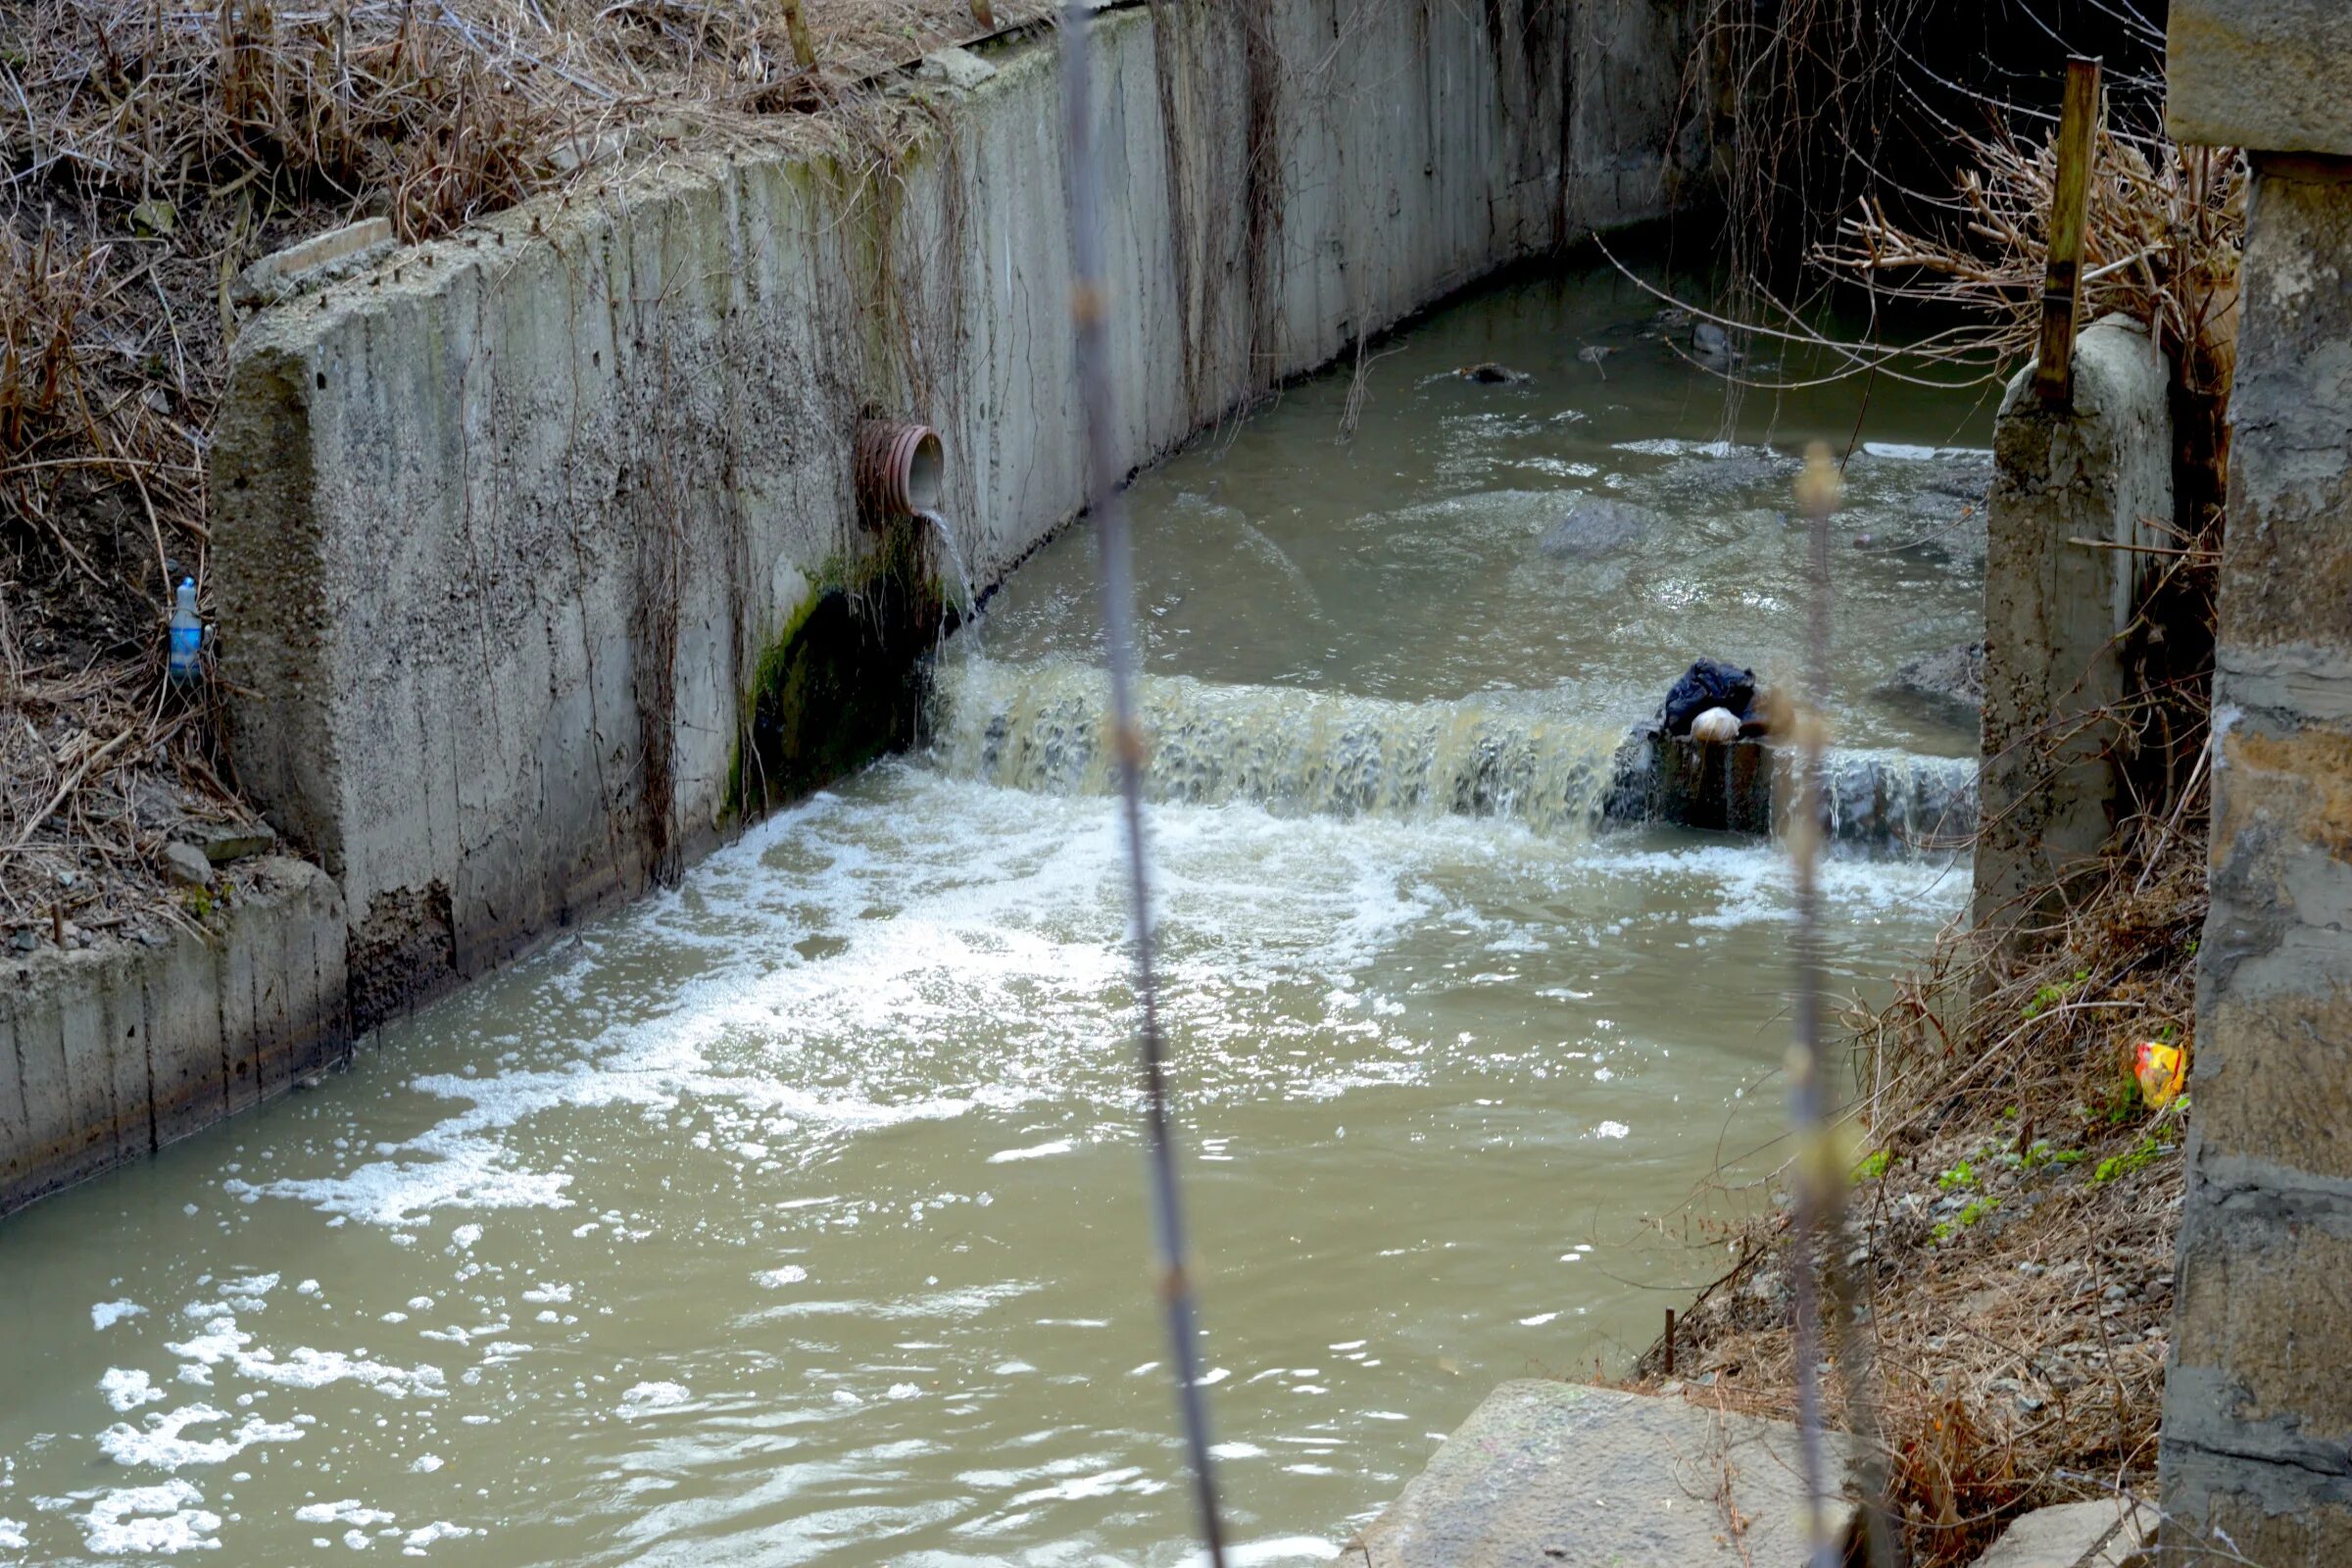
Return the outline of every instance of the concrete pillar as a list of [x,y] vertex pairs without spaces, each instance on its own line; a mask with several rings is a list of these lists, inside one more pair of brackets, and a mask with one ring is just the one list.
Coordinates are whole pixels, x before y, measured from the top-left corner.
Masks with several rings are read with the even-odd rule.
[[2352,1563],[2352,9],[2330,0],[2176,0],[2171,16],[2172,130],[2181,140],[2258,148],[2246,245],[2214,696],[2216,737],[2209,915],[2199,956],[2192,1123],[2161,1454],[2168,1562],[2253,1561],[2277,1568]]
[[1994,932],[2029,917],[2028,896],[2102,847],[2116,823],[2117,771],[2107,755],[2117,729],[2096,723],[2059,743],[2056,725],[2114,702],[2125,693],[2118,639],[2134,611],[2137,557],[2100,545],[2147,542],[2143,518],[2169,522],[2173,510],[2167,365],[2141,325],[2111,316],[2083,330],[2076,343],[2073,407],[2053,410],[2035,397],[2031,364],[2009,384],[1995,426],[1996,472],[1989,503],[1984,600],[1986,634],[1980,831],[1975,863],[1975,923]]

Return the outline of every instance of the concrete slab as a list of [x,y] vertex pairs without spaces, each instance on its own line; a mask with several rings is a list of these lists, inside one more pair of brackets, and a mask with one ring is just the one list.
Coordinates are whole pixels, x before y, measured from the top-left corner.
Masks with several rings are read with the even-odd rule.
[[2131,1568],[2153,1542],[2154,1510],[2130,1498],[2104,1498],[2038,1509],[2015,1521],[1979,1561],[1976,1568]]
[[[1795,1428],[1784,1423],[1715,1412],[1680,1399],[1528,1379],[1503,1384],[1469,1417],[1393,1506],[1355,1542],[1367,1568],[1621,1568],[1634,1564],[1698,1568],[1796,1568],[1807,1548]],[[1842,1538],[1855,1510],[1841,1497],[1827,1502],[1830,1526]],[[1830,1460],[1841,1476],[1848,1445],[1833,1433]]]

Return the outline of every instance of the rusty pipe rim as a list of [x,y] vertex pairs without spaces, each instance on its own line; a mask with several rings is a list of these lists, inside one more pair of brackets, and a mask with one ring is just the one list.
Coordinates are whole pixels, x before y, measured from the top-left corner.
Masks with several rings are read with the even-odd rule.
[[938,510],[942,498],[944,474],[944,446],[936,431],[925,424],[868,419],[858,427],[855,455],[855,481],[859,511],[875,524]]

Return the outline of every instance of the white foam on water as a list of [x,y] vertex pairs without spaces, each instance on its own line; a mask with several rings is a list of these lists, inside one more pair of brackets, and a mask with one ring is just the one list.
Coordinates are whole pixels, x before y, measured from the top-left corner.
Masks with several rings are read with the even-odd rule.
[[[1794,918],[1793,870],[1788,856],[1773,845],[1716,845],[1665,851],[1635,851],[1601,848],[1589,858],[1593,871],[1630,879],[1679,885],[1692,908],[1680,919],[1701,931],[1787,922]],[[1817,862],[1817,883],[1827,909],[1841,916],[1940,917],[1964,896],[1965,871],[1930,858],[1832,855]]]
[[304,1435],[302,1428],[290,1423],[271,1423],[255,1414],[220,1438],[198,1440],[181,1436],[187,1428],[217,1425],[229,1419],[223,1411],[201,1403],[144,1415],[144,1430],[120,1422],[98,1435],[99,1449],[118,1464],[174,1470],[183,1465],[221,1463],[257,1444],[294,1441]]
[[29,1544],[25,1523],[11,1518],[0,1517],[0,1550],[24,1550]]
[[675,1406],[686,1402],[691,1398],[690,1391],[680,1384],[664,1381],[650,1381],[637,1383],[623,1393],[621,1403],[614,1412],[624,1418],[634,1418],[654,1410]]
[[153,1388],[149,1373],[143,1369],[109,1368],[101,1377],[99,1386],[112,1407],[119,1412],[128,1412],[148,1403],[164,1401],[168,1396],[164,1391]]
[[282,1388],[315,1389],[341,1382],[356,1382],[394,1397],[432,1397],[445,1392],[445,1377],[440,1368],[429,1364],[403,1367],[337,1350],[299,1347],[281,1358],[270,1348],[249,1349],[254,1337],[240,1328],[234,1316],[222,1315],[209,1319],[202,1334],[185,1341],[166,1344],[165,1349],[184,1359],[179,1380],[210,1386],[211,1369],[226,1365],[247,1379]]
[[114,1301],[95,1303],[89,1308],[93,1331],[103,1331],[128,1317],[145,1314],[145,1306],[126,1298]]
[[348,1498],[330,1502],[305,1504],[296,1508],[294,1516],[298,1521],[315,1524],[345,1523],[357,1526],[391,1523],[396,1519],[393,1513],[362,1504],[359,1500]]
[[218,1549],[220,1516],[196,1506],[204,1501],[203,1494],[192,1485],[175,1477],[160,1485],[113,1490],[98,1497],[81,1519],[87,1549],[99,1555],[174,1555],[181,1551]]
[[1065,1138],[1034,1146],[1000,1151],[989,1155],[988,1163],[999,1164],[1047,1157],[1068,1152],[1076,1146]]
[[1612,444],[1614,450],[1631,454],[1650,456],[1691,456],[1715,459],[1730,458],[1740,451],[1769,456],[1776,455],[1770,447],[1737,447],[1729,441],[1719,439],[1703,441],[1669,437],[1659,437],[1620,441]]
[[440,1541],[464,1538],[482,1533],[475,1528],[458,1525],[444,1521],[435,1521],[408,1532],[402,1539],[404,1555],[424,1556],[429,1547]]
[[[765,824],[692,874],[692,918],[671,892],[618,917],[606,943],[707,952],[701,972],[611,1013],[606,1027],[556,1062],[525,1060],[497,1074],[421,1076],[412,1088],[466,1105],[416,1137],[333,1173],[234,1186],[384,1227],[412,1225],[432,1209],[568,1205],[571,1171],[530,1168],[512,1132],[547,1113],[632,1108],[664,1116],[692,1103],[756,1137],[707,1139],[711,1159],[776,1158],[779,1124],[800,1144],[1071,1095],[1123,1108],[1129,1086],[1124,1060],[1107,1060],[1096,1046],[1125,992],[1123,858],[1114,815],[1102,800],[1043,801],[901,765],[883,769],[894,799],[821,797]],[[1235,1048],[1208,1059],[1228,1092],[1257,1093],[1258,1070],[1242,1051],[1293,1040],[1321,1046],[1333,1032],[1384,1040],[1379,1018],[1348,1002],[1324,1016],[1296,1017],[1240,978],[1269,964],[1358,996],[1362,970],[1391,940],[1443,903],[1404,869],[1476,841],[1492,854],[1493,824],[1360,824],[1285,820],[1253,807],[1173,809],[1155,815],[1170,1018],[1198,1044]],[[1342,1061],[1323,1049],[1291,1085],[1303,1098],[1410,1077],[1416,1069],[1397,1056]],[[773,961],[793,941],[822,931],[842,944],[819,961]],[[553,965],[541,985],[570,984],[576,965]]]
[[[1289,1562],[1327,1562],[1339,1558],[1343,1549],[1338,1543],[1327,1539],[1307,1536],[1284,1536],[1227,1544],[1225,1555],[1229,1568],[1262,1568],[1266,1565]],[[1203,1568],[1207,1560],[1204,1552],[1195,1552],[1184,1559],[1184,1568]]]
[[1955,446],[1934,446],[1883,441],[1863,441],[1860,450],[1867,456],[1894,461],[1936,461],[1968,458],[1990,459],[1991,455],[1986,449]]
[[776,1268],[760,1272],[754,1276],[755,1282],[764,1288],[773,1289],[804,1282],[808,1278],[807,1268],[796,1264],[787,1264]]

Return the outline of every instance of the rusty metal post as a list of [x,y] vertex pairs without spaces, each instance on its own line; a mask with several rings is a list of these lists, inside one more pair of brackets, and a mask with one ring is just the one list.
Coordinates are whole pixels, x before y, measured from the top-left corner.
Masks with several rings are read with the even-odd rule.
[[2082,272],[2087,226],[2087,208],[2099,115],[2100,66],[2098,60],[2076,57],[2067,61],[2057,155],[2057,171],[2047,235],[2047,248],[2034,387],[2042,402],[2059,407],[2072,403],[2072,349],[2080,321]]
[[1666,1377],[1671,1378],[1675,1370],[1675,1339],[1676,1317],[1674,1309],[1670,1307],[1665,1309],[1664,1349],[1664,1359],[1663,1372]]
[[803,70],[811,69],[815,63],[815,53],[812,39],[805,17],[803,0],[781,0],[784,19],[796,65]]

